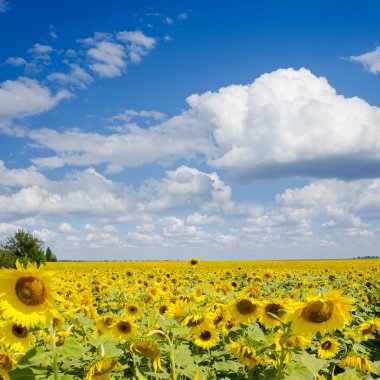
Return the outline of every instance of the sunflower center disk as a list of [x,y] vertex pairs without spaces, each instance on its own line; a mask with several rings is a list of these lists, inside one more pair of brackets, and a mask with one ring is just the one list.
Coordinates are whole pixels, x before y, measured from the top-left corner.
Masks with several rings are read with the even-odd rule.
[[324,350],[328,350],[332,347],[332,343],[329,341],[325,341],[327,342],[322,343],[321,348]]
[[203,341],[207,341],[211,338],[212,334],[209,331],[205,330],[207,331],[203,331],[200,335],[200,337]]
[[124,333],[128,333],[131,332],[132,329],[130,323],[126,322],[118,322],[117,325],[118,330]]
[[255,305],[250,301],[246,299],[239,301],[236,305],[236,307],[239,313],[244,315],[248,315],[254,312],[256,308],[256,305]]
[[321,302],[323,301],[314,301],[307,305],[302,311],[302,317],[306,320],[313,323],[321,323],[325,322],[329,320],[333,314],[334,310],[334,303],[331,301]]
[[44,285],[41,280],[32,276],[27,277],[21,277],[17,282],[15,288],[16,294],[20,301],[24,304],[28,306],[35,306],[43,304],[47,297],[46,289]]
[[276,319],[271,315],[266,313],[270,313],[275,315],[278,316],[279,316],[279,312],[278,312],[281,307],[280,305],[276,304],[270,304],[265,307],[265,312],[267,316],[273,319]]
[[12,326],[12,331],[13,335],[17,337],[18,338],[24,338],[28,335],[28,331],[27,328],[23,327],[24,326],[18,325],[17,324]]

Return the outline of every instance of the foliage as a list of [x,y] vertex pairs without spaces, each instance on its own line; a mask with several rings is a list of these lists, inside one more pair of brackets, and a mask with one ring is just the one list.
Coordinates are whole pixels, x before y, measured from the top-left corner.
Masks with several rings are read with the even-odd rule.
[[7,238],[6,242],[1,247],[10,255],[11,255],[22,264],[25,266],[28,262],[34,262],[39,266],[45,263],[46,259],[43,248],[44,242],[27,231],[22,230],[18,230],[13,236]]
[[8,268],[15,268],[16,257],[12,254],[9,252],[0,250],[0,269],[1,267]]
[[47,247],[45,255],[46,257],[46,262],[57,262],[57,256],[54,254],[52,252],[50,248],[51,247]]

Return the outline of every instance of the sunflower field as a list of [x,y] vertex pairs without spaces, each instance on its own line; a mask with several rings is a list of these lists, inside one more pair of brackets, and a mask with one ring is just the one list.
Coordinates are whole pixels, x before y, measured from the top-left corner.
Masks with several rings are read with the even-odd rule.
[[290,380],[325,379],[350,380],[380,378],[380,260],[272,261],[224,261],[204,262],[192,257],[189,261],[157,262],[48,263],[45,267],[38,268],[33,264],[0,270],[0,379],[98,380],[113,379],[154,379],[189,380],[214,379],[226,380],[249,379],[286,379]]

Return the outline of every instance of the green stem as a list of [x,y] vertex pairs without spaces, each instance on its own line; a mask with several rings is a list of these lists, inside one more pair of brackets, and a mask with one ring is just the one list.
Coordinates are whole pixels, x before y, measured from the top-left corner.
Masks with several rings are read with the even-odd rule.
[[170,349],[170,355],[171,373],[171,379],[173,380],[177,380],[176,367],[174,351],[174,347],[172,342],[168,336],[166,336]]
[[59,380],[59,375],[58,360],[58,356],[56,351],[55,336],[55,331],[52,325],[49,330],[50,330],[50,335],[52,354],[52,366],[54,378],[54,380]]

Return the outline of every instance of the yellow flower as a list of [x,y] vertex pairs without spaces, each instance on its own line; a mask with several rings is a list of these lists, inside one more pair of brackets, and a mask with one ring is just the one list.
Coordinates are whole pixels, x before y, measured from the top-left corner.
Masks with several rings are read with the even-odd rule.
[[372,368],[370,363],[368,359],[364,354],[356,353],[352,352],[343,357],[339,364],[341,368],[349,367],[350,368],[354,368],[362,371],[366,371],[370,373],[372,372]]
[[190,258],[188,262],[189,262],[190,266],[194,267],[198,265],[200,261],[198,258]]
[[340,296],[339,292],[334,291],[321,297],[308,297],[306,302],[300,303],[295,307],[287,319],[292,322],[292,331],[298,334],[311,335],[317,332],[326,333],[335,331],[336,329],[340,329],[350,322],[352,318],[349,312],[355,309],[355,307],[351,305],[354,300],[349,298]]
[[11,321],[9,321],[2,324],[0,328],[0,336],[4,337],[4,341],[5,345],[10,346],[12,350],[22,352],[26,352],[30,348],[32,341],[32,336],[26,327],[22,326]]
[[189,314],[188,314],[181,323],[182,326],[192,327],[191,328],[204,324],[211,324],[213,320],[213,313],[209,312],[193,312]]
[[365,340],[367,340],[371,338],[374,333],[380,329],[380,318],[376,318],[365,322],[358,326],[357,335]]
[[257,318],[260,311],[259,305],[253,300],[246,298],[240,298],[230,304],[229,309],[231,316],[237,320],[243,322],[248,323]]
[[57,314],[56,307],[54,302],[60,297],[53,291],[50,278],[51,274],[41,269],[37,268],[36,264],[28,264],[26,270],[17,262],[17,269],[2,269],[0,272],[0,308],[5,319],[10,319],[16,323],[27,328],[34,327],[40,323],[47,325]]
[[329,359],[335,357],[338,353],[340,349],[340,344],[336,339],[329,337],[324,337],[317,345],[317,356],[323,359]]
[[142,337],[138,337],[140,338],[135,338],[127,344],[127,349],[131,352],[149,359],[149,365],[153,364],[154,372],[162,371],[160,356],[160,351],[157,343],[152,340],[148,338]]
[[96,321],[97,331],[99,334],[110,335],[111,333],[112,326],[115,321],[115,316],[111,314],[112,315],[104,315],[96,318]]
[[259,322],[264,325],[268,329],[272,329],[281,324],[280,320],[276,319],[274,316],[280,318],[279,310],[287,310],[288,308],[285,303],[285,301],[279,300],[273,301],[267,301],[261,302],[261,306],[259,314]]
[[0,348],[0,375],[4,380],[8,380],[10,379],[8,373],[13,370],[16,366],[16,361],[13,357],[11,353],[9,353],[2,348]]
[[126,313],[130,316],[136,319],[138,319],[141,317],[142,311],[140,307],[136,304],[134,303],[130,303],[132,304],[128,304],[126,308]]
[[205,325],[201,325],[193,329],[194,343],[198,346],[204,349],[208,349],[215,346],[219,341],[219,338],[217,330],[213,327]]
[[126,318],[123,318],[118,320],[112,324],[111,329],[111,335],[115,338],[117,338],[123,340],[127,339],[135,335],[136,331],[137,325],[130,320]]
[[228,346],[229,351],[236,357],[239,362],[244,364],[251,369],[255,367],[261,363],[261,359],[257,354],[255,348],[247,344],[247,342],[241,339],[236,342],[232,341]]
[[112,371],[117,369],[121,369],[123,367],[115,359],[107,357],[103,357],[91,365],[86,374],[84,380],[108,380],[110,375]]

